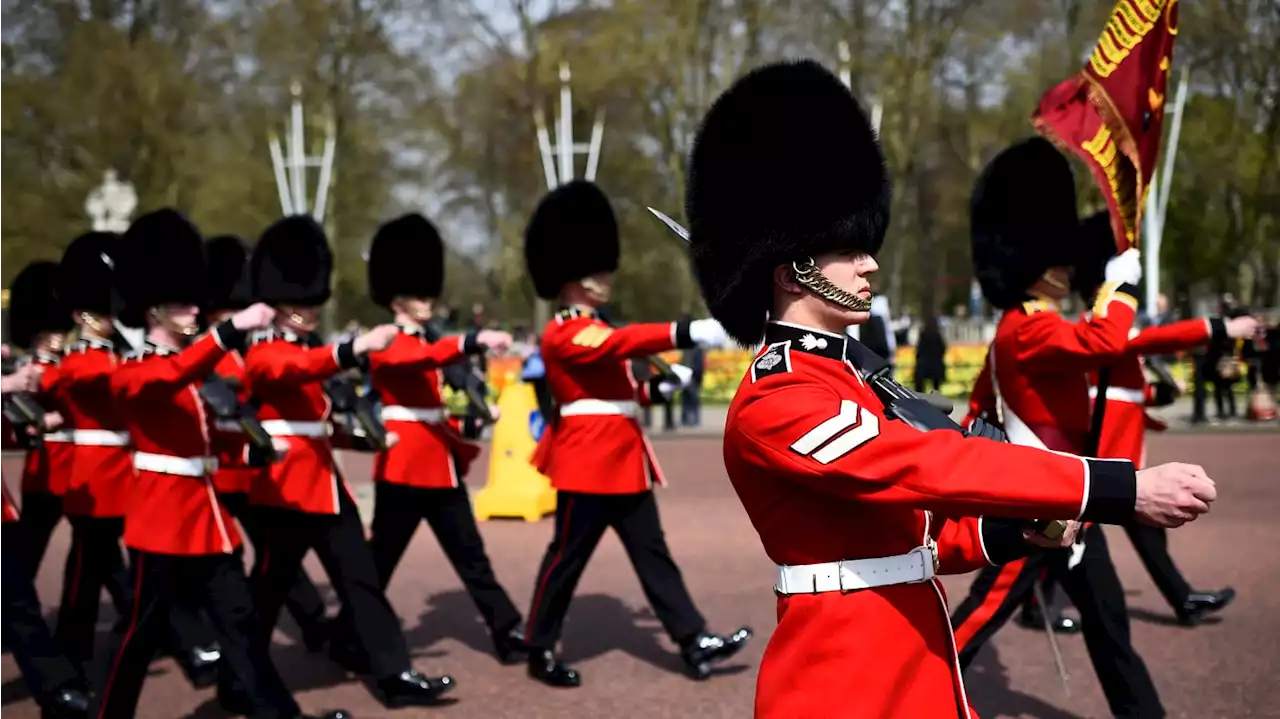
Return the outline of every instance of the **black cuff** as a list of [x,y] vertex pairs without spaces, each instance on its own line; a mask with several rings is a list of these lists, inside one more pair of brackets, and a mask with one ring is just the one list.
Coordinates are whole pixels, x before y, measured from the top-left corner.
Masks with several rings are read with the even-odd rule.
[[1081,458],[1087,464],[1088,480],[1088,495],[1081,520],[1094,523],[1120,525],[1133,522],[1136,504],[1136,471],[1131,461],[1088,458]]
[[246,344],[248,337],[247,332],[236,329],[230,320],[226,320],[215,325],[213,332],[218,343],[226,350],[244,352],[246,348]]
[[1210,330],[1211,330],[1210,343],[1215,346],[1225,346],[1230,340],[1226,332],[1225,319],[1221,317],[1209,318]]
[[355,353],[354,348],[354,340],[349,340],[337,345],[335,352],[335,358],[340,368],[345,370],[357,368],[360,364],[359,359]]
[[1028,523],[1024,520],[989,517],[979,518],[981,542],[984,555],[991,565],[1002,565],[1028,556],[1038,548],[1026,540],[1022,534]]
[[1148,405],[1154,407],[1163,407],[1171,404],[1177,399],[1177,388],[1166,382],[1160,381],[1150,385],[1152,391],[1152,395],[1149,400]]
[[1115,292],[1119,294],[1125,294],[1135,299],[1139,297],[1139,289],[1137,285],[1125,283],[1116,288]]
[[681,349],[692,348],[695,344],[691,336],[691,321],[685,320],[675,322],[675,328],[674,343],[676,348]]
[[462,346],[462,350],[464,354],[471,355],[483,353],[487,348],[481,345],[478,341],[478,329],[474,329],[466,333]]
[[660,403],[668,399],[661,390],[660,385],[664,378],[661,376],[656,376],[648,380],[648,390],[651,403]]

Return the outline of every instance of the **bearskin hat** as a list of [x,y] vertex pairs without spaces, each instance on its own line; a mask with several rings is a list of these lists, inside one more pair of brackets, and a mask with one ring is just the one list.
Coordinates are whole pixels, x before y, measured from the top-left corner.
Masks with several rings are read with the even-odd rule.
[[63,306],[72,311],[82,311],[104,316],[115,316],[124,310],[124,298],[121,292],[124,280],[121,275],[123,260],[123,247],[120,236],[114,233],[94,231],[79,236],[67,247],[59,264],[56,282],[56,292]]
[[694,269],[709,311],[740,344],[751,346],[761,340],[772,300],[771,275],[776,266],[838,250],[878,253],[889,222],[891,186],[878,140],[860,103],[840,80],[816,61],[803,60],[767,64],[741,77],[716,100],[701,123],[693,143],[686,184],[685,210],[689,221]]
[[1091,299],[1092,294],[1104,283],[1106,265],[1116,254],[1115,236],[1111,224],[1110,212],[1105,210],[1093,214],[1080,223],[1078,239],[1073,243],[1078,255],[1072,279],[1072,289],[1086,299]]
[[418,213],[411,213],[385,223],[375,233],[369,252],[367,271],[368,283],[373,302],[386,308],[396,296],[431,298],[440,297],[444,276],[444,247],[438,230],[428,219]]
[[250,262],[253,293],[258,300],[274,305],[320,306],[327,302],[331,295],[330,283],[333,259],[324,231],[314,219],[305,215],[294,215],[279,220],[265,230],[253,251]]
[[[123,236],[125,285],[123,289],[129,316],[135,318],[151,308],[166,304],[203,305],[207,294],[207,272],[203,252],[203,240],[198,229],[181,213],[169,207],[143,215],[135,220]],[[126,324],[139,324],[126,318]]]
[[58,301],[56,290],[58,263],[50,261],[36,261],[27,265],[15,276],[11,285],[8,320],[12,341],[17,347],[30,348],[39,334],[49,332],[63,333],[69,331],[73,325],[69,310]]
[[538,296],[544,299],[556,298],[564,284],[582,279],[598,272],[612,272],[617,270],[620,253],[619,229],[610,201],[600,188],[588,181],[574,180],[556,188],[541,199],[525,231],[525,260]]
[[1002,151],[986,166],[976,181],[972,194],[970,224],[974,270],[987,300],[996,308],[1009,309],[1029,299],[1027,291],[1048,268],[1075,264],[1075,243],[1079,229],[1074,181],[1068,160],[1047,140],[1034,136]]
[[207,310],[238,310],[246,308],[254,302],[249,270],[250,249],[245,241],[236,235],[221,235],[208,239],[204,245],[204,253],[209,275],[209,290],[205,305]]

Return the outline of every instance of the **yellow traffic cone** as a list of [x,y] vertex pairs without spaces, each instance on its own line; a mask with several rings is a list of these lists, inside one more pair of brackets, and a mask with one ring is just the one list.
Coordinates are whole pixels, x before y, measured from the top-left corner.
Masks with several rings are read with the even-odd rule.
[[530,461],[538,442],[533,432],[542,425],[534,388],[526,382],[516,381],[505,386],[498,400],[499,416],[493,430],[489,476],[487,484],[475,497],[475,516],[482,521],[494,517],[523,517],[526,521],[535,522],[556,509],[556,494],[547,477],[535,470]]

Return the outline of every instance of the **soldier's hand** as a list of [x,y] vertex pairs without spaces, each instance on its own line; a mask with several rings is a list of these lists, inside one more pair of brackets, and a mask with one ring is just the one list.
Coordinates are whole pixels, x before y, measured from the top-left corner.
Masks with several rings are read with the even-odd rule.
[[376,327],[357,336],[353,343],[353,349],[356,355],[362,355],[372,351],[380,351],[386,349],[392,342],[399,332],[399,328],[393,324],[384,324]]
[[1155,526],[1170,528],[1180,526],[1209,511],[1209,503],[1216,499],[1216,485],[1200,466],[1180,463],[1169,463],[1142,470],[1137,473],[1137,499],[1135,507],[1135,517],[1141,522]]
[[64,417],[58,412],[54,411],[52,412],[46,412],[43,416],[43,426],[46,431],[55,431],[64,424]]
[[1055,540],[1048,537],[1032,528],[1024,530],[1023,535],[1026,541],[1035,545],[1048,548],[1064,548],[1072,545],[1082,526],[1080,522],[1073,520],[1069,520],[1061,537]]
[[232,315],[231,321],[234,328],[241,331],[264,329],[270,326],[276,313],[272,307],[264,303],[256,303]]
[[33,392],[38,390],[41,376],[44,370],[44,366],[34,363],[24,364],[11,374],[3,376],[2,388],[4,393],[19,392]]
[[1140,282],[1142,275],[1142,269],[1141,256],[1139,250],[1132,248],[1109,260],[1105,270],[1105,281],[1111,282],[1136,285]]
[[280,437],[273,437],[271,441],[272,447],[278,456],[283,456],[290,450],[290,443],[286,438]]
[[1244,316],[1226,320],[1224,324],[1227,336],[1232,339],[1246,339],[1254,337],[1259,331],[1261,324],[1257,318],[1249,316]]
[[513,341],[512,334],[503,331],[493,330],[480,330],[477,335],[476,339],[477,343],[485,347],[491,352],[498,354],[505,353],[510,347]]
[[696,344],[705,349],[724,347],[728,342],[728,336],[724,329],[719,322],[713,319],[693,320],[690,324],[690,337]]
[[397,432],[391,431],[386,432],[386,446],[388,449],[395,446],[400,440],[400,437]]

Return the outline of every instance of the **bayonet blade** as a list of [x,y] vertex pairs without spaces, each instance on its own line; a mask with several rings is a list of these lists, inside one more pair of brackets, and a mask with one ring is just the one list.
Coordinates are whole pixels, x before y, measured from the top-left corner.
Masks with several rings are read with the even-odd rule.
[[690,234],[684,227],[664,213],[652,207],[648,207],[647,209],[677,235],[687,243],[690,242]]

